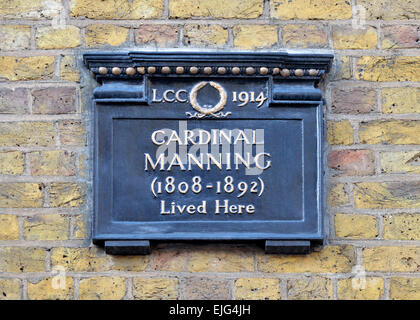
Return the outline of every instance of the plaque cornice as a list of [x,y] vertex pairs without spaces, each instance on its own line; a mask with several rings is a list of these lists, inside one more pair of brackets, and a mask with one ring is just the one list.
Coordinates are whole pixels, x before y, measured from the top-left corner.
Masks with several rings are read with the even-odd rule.
[[315,81],[320,79],[322,75],[328,71],[333,55],[316,53],[289,53],[284,51],[274,52],[148,52],[133,52],[99,52],[87,53],[83,55],[85,64],[99,82],[108,79],[130,79],[141,78],[145,76],[188,77],[210,76],[215,77],[272,77],[276,79],[302,79]]
[[233,79],[238,78],[247,79],[266,78],[272,83],[269,103],[272,105],[320,103],[322,96],[320,90],[315,88],[315,84],[328,72],[333,58],[333,54],[317,53],[291,53],[286,51],[270,52],[165,52],[132,51],[128,52],[92,52],[83,54],[84,62],[94,77],[102,86],[95,89],[94,97],[102,102],[147,104],[146,85],[145,79],[152,78],[186,78]]

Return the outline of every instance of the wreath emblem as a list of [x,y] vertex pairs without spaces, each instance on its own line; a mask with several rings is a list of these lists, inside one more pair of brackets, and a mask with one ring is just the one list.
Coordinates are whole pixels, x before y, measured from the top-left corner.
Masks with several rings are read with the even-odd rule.
[[[190,92],[189,96],[189,100],[192,106],[197,112],[194,113],[188,112],[185,113],[191,118],[202,118],[206,116],[212,116],[218,118],[227,116],[232,113],[230,112],[223,113],[222,110],[226,104],[227,100],[227,94],[223,87],[219,83],[211,81],[210,82],[202,81],[195,85]],[[217,90],[218,90],[220,98],[218,102],[215,106],[202,106],[198,103],[197,99],[197,95],[200,90],[208,84]]]

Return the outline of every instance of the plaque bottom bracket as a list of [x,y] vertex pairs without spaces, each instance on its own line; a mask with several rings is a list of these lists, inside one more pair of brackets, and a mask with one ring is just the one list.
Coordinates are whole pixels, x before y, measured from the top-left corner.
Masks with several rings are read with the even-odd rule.
[[[122,240],[118,241],[104,241],[105,253],[112,255],[147,255],[151,253],[151,248],[149,240]],[[265,240],[265,254],[307,254],[311,253],[314,249],[310,241],[302,240]]]

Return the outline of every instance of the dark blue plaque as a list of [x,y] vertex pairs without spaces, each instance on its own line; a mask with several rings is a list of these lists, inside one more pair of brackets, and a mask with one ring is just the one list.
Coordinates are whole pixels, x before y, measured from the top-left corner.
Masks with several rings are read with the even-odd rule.
[[102,85],[94,90],[95,148],[94,187],[95,210],[93,236],[95,243],[104,244],[107,252],[118,254],[149,253],[149,241],[189,240],[216,241],[266,241],[266,252],[309,252],[312,247],[322,244],[324,239],[323,222],[322,150],[323,138],[322,93],[315,86],[328,69],[332,56],[316,54],[260,53],[241,53],[132,52],[128,53],[90,53],[84,55],[85,63]]

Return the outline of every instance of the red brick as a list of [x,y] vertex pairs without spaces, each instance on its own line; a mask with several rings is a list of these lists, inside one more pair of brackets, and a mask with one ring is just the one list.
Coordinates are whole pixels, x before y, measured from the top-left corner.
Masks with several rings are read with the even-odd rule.
[[29,103],[27,89],[22,88],[12,89],[4,88],[0,88],[0,114],[21,114],[28,113],[29,107],[28,109]]
[[370,175],[374,173],[374,158],[372,152],[368,150],[335,150],[330,153],[328,159],[328,166],[336,171],[333,175],[354,175],[358,176],[363,175]]
[[76,113],[76,93],[75,88],[65,87],[60,88],[45,88],[32,91],[33,103],[33,113],[40,114],[57,114]]
[[369,113],[375,110],[376,102],[376,92],[373,90],[361,88],[346,89],[342,89],[334,88],[332,91],[332,102],[331,109],[333,113],[356,114],[362,114]]
[[144,44],[155,45],[159,47],[166,47],[175,45],[177,43],[179,31],[177,27],[169,25],[143,25],[135,30],[135,40],[137,44]]

